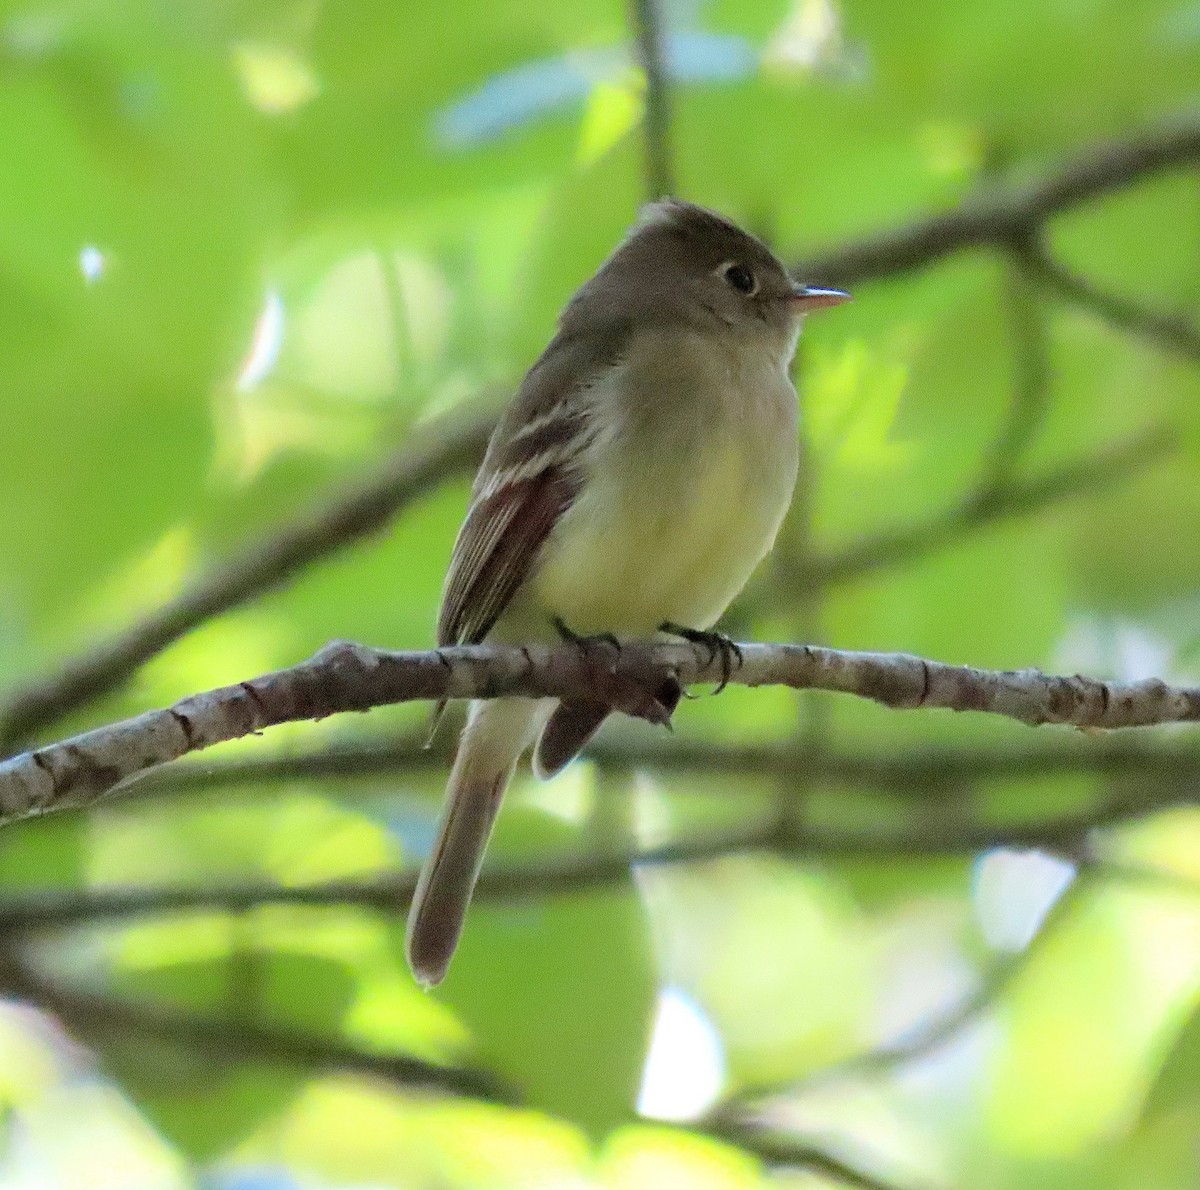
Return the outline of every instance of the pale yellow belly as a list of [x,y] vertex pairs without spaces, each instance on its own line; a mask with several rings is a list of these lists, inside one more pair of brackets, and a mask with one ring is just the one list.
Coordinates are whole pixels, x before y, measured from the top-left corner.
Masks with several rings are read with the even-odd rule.
[[591,392],[601,428],[581,463],[581,492],[554,529],[532,571],[493,633],[496,638],[530,640],[554,635],[554,616],[581,635],[611,632],[626,637],[650,635],[666,620],[691,628],[710,628],[738,593],[773,542],[793,493],[798,449],[796,397],[786,370],[795,342],[750,344],[741,333],[724,340],[717,334],[678,330],[640,336],[625,363]]
[[789,502],[795,478],[795,427],[775,427],[790,433],[791,441],[719,440],[697,455],[651,458],[619,475],[600,473],[590,480],[553,535],[523,598],[521,619],[560,617],[572,630],[584,634],[610,632],[623,636],[647,636],[666,620],[697,629],[711,627],[738,593],[772,543]]

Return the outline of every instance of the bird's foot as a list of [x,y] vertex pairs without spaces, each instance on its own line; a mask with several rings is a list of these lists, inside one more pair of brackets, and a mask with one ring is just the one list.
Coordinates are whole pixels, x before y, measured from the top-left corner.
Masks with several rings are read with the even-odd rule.
[[659,625],[659,631],[672,635],[693,643],[703,645],[709,650],[708,663],[711,664],[719,655],[721,662],[721,680],[712,694],[720,694],[726,687],[735,667],[740,669],[744,659],[740,647],[728,635],[716,631],[691,629],[668,621]]
[[[649,655],[625,673],[621,672],[620,663],[624,649],[620,641],[612,632],[583,635],[574,632],[560,617],[554,616],[551,621],[561,640],[575,645],[591,668],[595,686],[595,702],[606,707],[671,729],[671,716],[684,692],[674,671],[666,671]],[[595,652],[606,651],[609,656],[598,666],[593,659]]]
[[560,637],[564,642],[576,645],[585,655],[598,646],[603,645],[613,649],[617,658],[619,658],[622,647],[617,637],[611,633],[600,633],[588,635],[576,634],[560,617],[556,616],[552,619],[553,626]]

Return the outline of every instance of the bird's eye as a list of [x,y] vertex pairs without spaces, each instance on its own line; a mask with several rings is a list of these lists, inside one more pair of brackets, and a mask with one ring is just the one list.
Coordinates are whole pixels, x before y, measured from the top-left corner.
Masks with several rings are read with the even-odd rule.
[[721,273],[725,280],[735,289],[742,294],[751,295],[757,290],[757,281],[753,273],[746,267],[736,262],[733,262],[722,266]]

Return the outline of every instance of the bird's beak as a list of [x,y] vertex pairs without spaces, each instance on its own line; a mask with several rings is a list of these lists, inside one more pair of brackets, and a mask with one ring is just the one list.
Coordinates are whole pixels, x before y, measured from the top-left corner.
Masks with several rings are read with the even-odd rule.
[[837,289],[811,287],[796,283],[793,288],[793,303],[799,313],[806,313],[823,308],[838,305],[851,300],[851,294]]

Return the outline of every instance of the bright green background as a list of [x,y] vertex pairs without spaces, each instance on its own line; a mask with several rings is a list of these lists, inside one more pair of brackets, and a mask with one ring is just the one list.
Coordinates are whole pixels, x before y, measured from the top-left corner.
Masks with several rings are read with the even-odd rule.
[[[0,7],[0,680],[15,687],[176,592],[187,577],[402,446],[413,426],[472,398],[509,391],[551,332],[556,310],[631,222],[643,192],[639,82],[628,61],[626,12],[612,0],[418,4],[408,0],[47,0]],[[826,1186],[820,1175],[773,1175],[733,1147],[634,1120],[659,989],[677,988],[720,1036],[725,1095],[794,1083],[891,1039],[965,997],[1007,954],[997,934],[1039,921],[1057,870],[1026,857],[921,856],[885,846],[870,859],[814,851],[652,870],[591,892],[475,908],[453,975],[430,996],[403,969],[401,920],[346,908],[173,916],[55,934],[30,953],[60,981],[493,1071],[523,1090],[523,1111],[409,1095],[380,1081],[211,1060],[110,1035],[94,1043],[100,1067],[15,1008],[0,1011],[0,1092],[7,1103],[0,1186],[237,1187]],[[1200,642],[1200,501],[1195,450],[1200,368],[1046,296],[1014,295],[1011,264],[977,252],[909,277],[858,286],[853,305],[811,322],[800,357],[812,490],[731,625],[742,635],[911,652],[982,665],[1186,678]],[[673,142],[680,193],[750,223],[790,259],[951,203],[974,187],[1048,170],[1069,151],[1195,105],[1200,95],[1200,9],[1185,0],[1020,0],[1016,3],[722,0],[668,7],[668,27],[683,38]],[[990,1008],[917,1063],[806,1082],[771,1119],[895,1186],[1187,1188],[1200,1176],[1200,898],[1191,886],[1118,881],[1100,871],[1077,880]],[[8,829],[0,837],[0,878],[9,889],[370,877],[419,860],[443,777],[429,770],[356,781],[314,781],[109,806]],[[519,783],[498,831],[493,863],[742,829],[786,798],[815,825],[931,836],[949,821],[1034,819],[1112,792],[1112,781],[1072,775],[894,793],[806,779],[655,772],[603,776],[585,763],[545,789]],[[405,513],[393,528],[175,644],[123,692],[59,728],[93,724],[301,659],[332,637],[424,648],[468,481],[461,475]],[[975,483],[1007,413],[1023,343],[1013,341],[1013,300],[1045,331],[1051,401],[1019,470],[1032,475],[1161,423],[1179,427],[1184,446],[1131,481],[974,534],[801,604],[788,584],[809,535],[826,552],[883,528],[933,518]],[[1195,174],[1163,177],[1056,222],[1051,243],[1071,266],[1160,308],[1194,308],[1200,296],[1200,192]],[[928,744],[1026,749],[1047,738],[1006,724],[737,689],[679,710],[677,732],[732,743],[818,738],[835,752],[906,759]],[[1200,820],[1185,808],[1106,835],[1112,853],[1194,876]],[[412,711],[282,730],[227,751],[247,755],[392,734],[422,718]],[[256,326],[269,304],[281,337],[270,365],[246,373]],[[648,745],[650,728],[620,723],[608,739]]]

